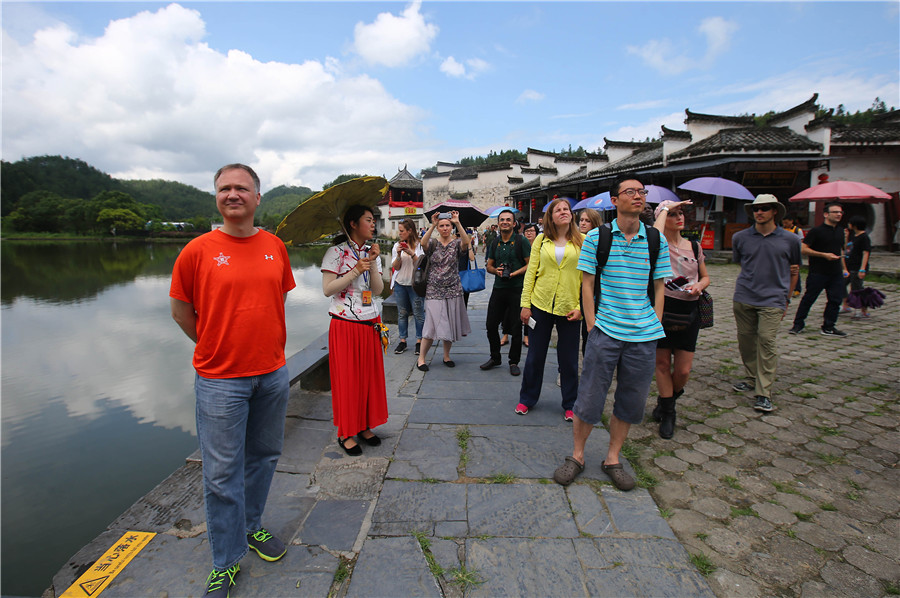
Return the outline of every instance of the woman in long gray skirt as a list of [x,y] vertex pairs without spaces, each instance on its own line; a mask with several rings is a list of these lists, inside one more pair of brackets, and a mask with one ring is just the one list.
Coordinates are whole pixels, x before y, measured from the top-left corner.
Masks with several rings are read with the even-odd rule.
[[[431,226],[422,238],[422,245],[429,257],[428,278],[425,302],[426,317],[423,332],[422,344],[417,366],[420,371],[428,371],[429,367],[425,362],[427,353],[436,339],[442,341],[444,366],[455,367],[455,363],[450,358],[452,343],[469,334],[471,329],[463,297],[463,292],[458,270],[458,255],[468,252],[469,238],[464,228],[459,221],[459,212],[453,211],[449,213],[433,213]],[[436,228],[438,232],[437,240],[431,237]],[[454,226],[459,234],[459,239],[453,235]]]

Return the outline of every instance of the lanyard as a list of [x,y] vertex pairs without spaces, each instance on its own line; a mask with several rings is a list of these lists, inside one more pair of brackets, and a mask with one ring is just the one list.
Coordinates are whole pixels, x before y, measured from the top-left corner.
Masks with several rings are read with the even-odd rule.
[[[353,241],[349,239],[347,241],[348,247],[354,255],[358,261],[361,259],[360,254],[353,246]],[[364,283],[368,288],[368,268],[362,274]]]

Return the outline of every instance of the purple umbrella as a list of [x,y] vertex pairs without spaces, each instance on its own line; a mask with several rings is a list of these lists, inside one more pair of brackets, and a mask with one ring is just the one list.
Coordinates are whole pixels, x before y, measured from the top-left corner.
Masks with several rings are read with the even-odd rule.
[[646,202],[652,204],[658,204],[664,201],[669,201],[678,202],[682,200],[672,191],[664,187],[653,185],[645,185],[648,192]]
[[678,186],[678,188],[712,195],[717,195],[751,201],[755,199],[753,195],[747,188],[736,182],[719,177],[700,177],[689,181],[683,184]]

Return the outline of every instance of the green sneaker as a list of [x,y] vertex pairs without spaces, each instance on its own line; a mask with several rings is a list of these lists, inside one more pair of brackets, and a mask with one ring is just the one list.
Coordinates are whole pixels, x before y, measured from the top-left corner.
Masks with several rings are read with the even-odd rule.
[[285,555],[286,549],[282,541],[270,533],[264,528],[252,534],[248,534],[247,537],[249,548],[253,550],[264,560],[271,562],[277,561]]
[[229,598],[230,588],[235,585],[235,578],[240,570],[239,564],[236,564],[229,569],[222,571],[214,569],[210,574],[207,581],[207,590],[205,596],[207,598]]

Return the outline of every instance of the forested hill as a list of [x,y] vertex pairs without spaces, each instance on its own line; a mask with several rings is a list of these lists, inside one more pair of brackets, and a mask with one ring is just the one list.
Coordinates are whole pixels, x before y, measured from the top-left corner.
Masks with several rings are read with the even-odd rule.
[[200,216],[213,218],[217,213],[213,195],[188,185],[172,181],[154,180],[122,180],[116,179],[81,160],[58,156],[37,156],[23,159],[17,162],[1,162],[0,167],[0,210],[5,217],[15,210],[21,198],[27,194],[36,191],[47,191],[68,199],[90,200],[103,192],[116,191],[128,194],[139,203],[158,206],[163,219],[169,221],[183,221]]

